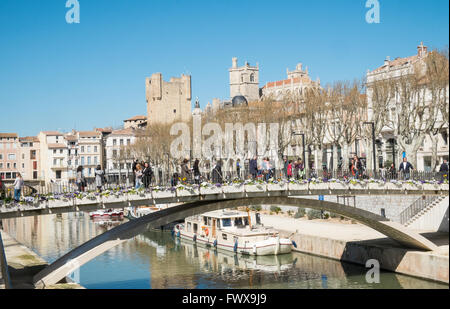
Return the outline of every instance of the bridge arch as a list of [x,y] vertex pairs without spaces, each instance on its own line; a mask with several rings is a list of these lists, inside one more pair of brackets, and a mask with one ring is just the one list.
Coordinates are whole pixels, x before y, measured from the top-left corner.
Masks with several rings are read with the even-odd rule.
[[199,201],[180,205],[161,210],[123,224],[95,237],[69,252],[61,257],[34,276],[33,280],[36,287],[41,288],[57,283],[75,270],[99,255],[115,246],[144,232],[149,228],[163,225],[192,216],[201,214],[209,211],[246,206],[274,204],[273,205],[291,206],[328,211],[357,221],[393,239],[407,247],[422,250],[437,250],[436,245],[417,233],[409,230],[398,223],[390,221],[386,218],[361,209],[332,202],[309,199],[277,196],[278,197],[266,197],[246,198],[223,200]]

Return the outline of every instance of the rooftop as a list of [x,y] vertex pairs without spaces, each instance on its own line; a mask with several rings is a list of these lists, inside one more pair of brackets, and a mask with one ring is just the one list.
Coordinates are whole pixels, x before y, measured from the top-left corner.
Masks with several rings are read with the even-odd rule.
[[0,133],[0,138],[6,138],[11,137],[9,138],[13,137],[18,138],[18,134],[16,133]]
[[131,118],[130,118],[123,121],[132,121],[143,120],[147,120],[147,117],[142,115],[139,115],[135,116]]
[[42,131],[41,133],[45,134],[43,135],[58,136],[63,136],[63,134],[57,131]]

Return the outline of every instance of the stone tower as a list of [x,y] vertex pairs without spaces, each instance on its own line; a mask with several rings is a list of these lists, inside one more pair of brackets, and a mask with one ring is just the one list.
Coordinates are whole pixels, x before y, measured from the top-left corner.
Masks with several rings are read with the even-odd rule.
[[148,124],[161,123],[185,122],[190,120],[191,114],[191,76],[187,75],[183,75],[179,78],[172,77],[169,82],[164,81],[161,73],[154,73],[150,78],[146,78],[146,96],[148,117],[147,122]]
[[241,95],[245,97],[249,101],[258,101],[260,97],[259,94],[259,69],[258,64],[255,66],[250,66],[247,61],[244,66],[238,68],[238,60],[235,56],[232,60],[232,66],[229,70],[230,74],[230,97],[231,101],[235,96]]

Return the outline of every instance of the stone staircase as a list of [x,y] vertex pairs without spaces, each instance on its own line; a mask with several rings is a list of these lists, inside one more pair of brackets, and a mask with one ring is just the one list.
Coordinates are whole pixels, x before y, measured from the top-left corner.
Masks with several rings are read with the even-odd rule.
[[400,217],[402,222],[401,223],[406,227],[410,226],[419,219],[426,214],[443,200],[447,197],[445,196],[433,196],[429,197],[423,198],[422,197],[417,200],[410,206],[401,213]]

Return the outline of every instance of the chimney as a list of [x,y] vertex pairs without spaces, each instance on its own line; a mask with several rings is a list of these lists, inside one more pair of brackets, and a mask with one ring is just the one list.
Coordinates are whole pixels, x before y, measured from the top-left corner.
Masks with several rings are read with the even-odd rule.
[[238,61],[237,57],[233,57],[232,60],[232,68],[237,68],[237,61]]
[[384,62],[384,66],[389,66],[390,62],[390,56],[387,56]]

